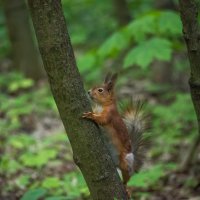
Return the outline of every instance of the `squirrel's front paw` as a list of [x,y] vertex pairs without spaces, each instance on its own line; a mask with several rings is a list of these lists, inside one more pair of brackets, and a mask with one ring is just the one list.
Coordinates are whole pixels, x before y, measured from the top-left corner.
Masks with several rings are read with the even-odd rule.
[[93,112],[85,112],[84,114],[83,112],[82,118],[86,118],[91,119],[93,118]]

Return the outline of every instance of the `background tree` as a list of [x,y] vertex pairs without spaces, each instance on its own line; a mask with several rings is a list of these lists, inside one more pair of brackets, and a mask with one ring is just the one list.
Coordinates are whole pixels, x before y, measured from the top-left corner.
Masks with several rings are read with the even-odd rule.
[[129,23],[131,19],[131,15],[130,14],[128,5],[127,0],[113,0],[114,10],[115,15],[118,22],[119,26],[123,26],[127,24],[128,24],[128,21]]
[[9,36],[12,47],[12,54],[14,63],[14,67],[15,67],[23,72],[26,76],[34,79],[37,80],[43,77],[44,77],[44,75],[42,63],[38,49],[36,47],[33,37],[33,35],[30,24],[30,20],[29,15],[26,4],[24,0],[3,0],[4,12],[5,12],[7,29],[9,33]]
[[100,137],[98,128],[93,123],[83,119],[81,119],[82,113],[85,111],[91,110],[83,88],[83,84],[80,77],[76,64],[69,36],[66,31],[67,29],[63,15],[60,1],[46,1],[36,0],[34,1],[30,0],[29,4],[41,54],[48,77],[53,95],[70,141],[73,149],[74,159],[81,170],[89,188],[93,199],[126,199],[124,188],[120,180],[113,163]]
[[[151,134],[151,144],[146,153],[146,158],[142,169],[132,177],[128,185],[134,199],[144,199],[148,200],[161,199],[195,199],[199,197],[200,187],[199,183],[200,177],[199,171],[200,151],[195,150],[196,157],[186,170],[176,173],[190,146],[197,138],[197,129],[196,116],[192,102],[188,80],[190,70],[188,58],[182,31],[182,24],[179,10],[179,3],[175,0],[129,0],[127,4],[132,20],[125,25],[119,26],[117,18],[113,15],[114,9],[113,0],[95,0],[91,1],[85,0],[62,0],[63,12],[68,22],[67,26],[75,55],[79,71],[87,89],[101,82],[108,71],[120,71],[116,89],[117,98],[125,105],[131,99],[144,99],[146,106],[142,109],[150,116]],[[42,79],[39,84],[25,77],[21,71],[9,66],[13,63],[11,56],[12,48],[10,44],[3,7],[3,1],[0,1],[0,144],[0,199],[20,199],[24,200],[37,199],[70,199],[76,200],[89,198],[89,190],[81,172],[75,165],[70,143],[60,119],[57,107],[51,93],[47,79]],[[50,39],[45,37],[45,47],[48,39],[49,51],[53,53],[55,49],[60,50],[60,43],[56,41],[52,44]],[[65,67],[66,72],[61,77],[65,86],[64,93],[69,91],[64,77],[69,68]],[[56,18],[51,16],[56,13],[50,11],[46,16],[50,23]],[[61,67],[67,63],[55,64],[62,58],[57,57],[56,61],[52,59],[59,71]],[[48,74],[52,77],[57,77],[57,71]],[[53,35],[59,33],[53,26],[54,32],[49,32]],[[69,104],[67,96],[62,105]],[[125,107],[119,105],[123,113]],[[76,132],[80,124],[76,122]],[[68,75],[67,80],[71,80],[72,76]],[[70,100],[74,101],[75,96],[71,96]],[[65,33],[65,26],[60,29]],[[80,134],[75,134],[79,139]],[[47,48],[41,48],[46,52]],[[70,109],[76,110],[76,106]],[[61,83],[57,88],[61,88]],[[46,65],[50,63],[46,61]]]
[[183,164],[183,168],[186,168],[192,161],[196,150],[200,143],[200,50],[199,33],[200,27],[198,21],[198,6],[195,0],[179,0],[180,6],[180,10],[181,18],[183,25],[183,33],[184,37],[187,47],[190,64],[191,71],[191,75],[189,81],[190,88],[191,94],[192,99],[197,117],[198,123],[198,134],[193,143],[189,152],[185,159]]

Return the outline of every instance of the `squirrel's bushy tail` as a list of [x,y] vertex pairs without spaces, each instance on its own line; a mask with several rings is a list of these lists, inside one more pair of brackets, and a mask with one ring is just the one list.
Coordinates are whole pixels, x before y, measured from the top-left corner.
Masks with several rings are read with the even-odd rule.
[[144,157],[145,144],[146,142],[144,137],[144,133],[147,129],[148,125],[147,124],[148,121],[142,110],[143,105],[144,104],[139,101],[135,103],[132,103],[132,105],[128,107],[124,113],[123,119],[126,125],[131,139],[132,147],[132,151],[134,159],[133,164],[132,173],[137,172],[142,165]]

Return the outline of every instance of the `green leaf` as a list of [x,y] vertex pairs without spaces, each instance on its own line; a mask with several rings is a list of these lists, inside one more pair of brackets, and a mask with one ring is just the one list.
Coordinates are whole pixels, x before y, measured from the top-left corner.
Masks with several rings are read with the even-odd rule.
[[90,71],[92,67],[94,67],[96,61],[95,56],[94,54],[90,53],[83,55],[77,57],[77,64],[80,71],[82,73]]
[[44,179],[42,183],[42,187],[49,189],[53,188],[57,188],[61,186],[61,182],[59,178],[55,177],[48,177]]
[[135,64],[141,66],[142,68],[146,68],[152,61],[156,59],[158,60],[165,61],[169,61],[171,58],[172,49],[171,48],[171,42],[168,40],[160,38],[153,38],[149,40],[144,42],[135,47],[129,52],[125,58],[124,63],[124,67],[126,68],[130,66]]
[[8,89],[10,92],[14,92],[14,91],[18,90],[19,86],[19,83],[18,82],[14,82],[10,84],[8,88]]
[[159,35],[161,34],[167,36],[165,37],[174,36],[180,36],[182,33],[182,26],[179,14],[175,12],[169,11],[153,11],[141,17],[142,18],[135,19],[125,27],[125,32],[126,30],[127,34],[134,38],[135,41],[139,42],[143,41],[150,35]]
[[157,183],[157,182],[165,173],[165,171],[175,169],[176,165],[175,163],[170,163],[166,164],[159,164],[152,166],[153,167],[147,170],[142,170],[138,173],[132,176],[132,177],[128,184],[130,186],[142,187],[143,188],[153,187],[153,185]]
[[2,156],[0,160],[0,173],[2,173],[6,172],[6,174],[13,174],[17,172],[18,170],[22,168],[22,166],[15,160],[8,156],[8,154],[3,156]]
[[34,138],[33,140],[32,136],[25,134],[17,134],[19,135],[10,136],[9,141],[8,139],[8,144],[17,149],[21,149],[25,147],[29,147],[32,144],[34,144]]
[[26,79],[22,80],[20,84],[21,88],[25,88],[23,89],[28,88],[29,88],[33,86],[34,85],[34,81],[31,79]]
[[86,194],[84,195],[89,196],[89,191],[86,184],[84,179],[81,173],[80,172],[76,173],[78,172],[71,172],[73,173],[66,174],[64,177],[63,186],[67,191],[67,193],[69,196],[78,197],[82,194]]
[[20,159],[24,164],[25,166],[32,167],[40,167],[44,165],[48,162],[48,160],[55,158],[58,152],[56,151],[58,150],[52,149],[43,149],[41,150],[36,154],[29,152],[23,154],[20,158]]
[[76,33],[75,31],[73,35],[72,33],[71,39],[73,46],[76,45],[84,44],[86,42],[87,36],[84,31],[84,28],[80,27],[78,27],[79,31],[78,29]]
[[72,200],[71,197],[61,196],[55,196],[53,197],[48,197],[44,199],[46,200]]
[[155,165],[150,169],[145,171],[141,171],[133,176],[129,182],[128,184],[129,186],[133,186],[147,188],[150,186],[151,186],[157,182],[164,174],[164,169],[162,165]]
[[140,18],[135,20],[126,26],[125,30],[127,33],[129,35],[133,37],[135,41],[139,41],[137,42],[144,40],[148,34],[152,34],[156,33],[156,22],[155,24],[156,15],[154,14],[148,14]]
[[181,36],[182,34],[182,26],[179,14],[171,11],[164,11],[166,12],[161,12],[159,17],[158,20],[158,30],[161,34],[165,34],[167,36],[171,35],[172,36]]
[[18,80],[11,82],[8,88],[9,93],[10,92],[14,92],[20,89],[24,89],[32,87],[34,85],[34,81],[31,79],[21,79],[23,80]]
[[24,187],[27,186],[29,184],[31,176],[30,178],[30,175],[21,175],[15,180],[17,181],[15,181],[18,186],[18,187],[22,188],[26,188]]
[[20,200],[38,200],[43,197],[44,197],[45,193],[46,195],[46,190],[42,188],[38,188],[36,189],[32,189],[27,191]]
[[129,41],[127,37],[126,38],[122,32],[116,32],[110,37],[102,44],[96,54],[102,58],[109,57],[107,56],[112,57],[119,53],[121,50],[128,46]]

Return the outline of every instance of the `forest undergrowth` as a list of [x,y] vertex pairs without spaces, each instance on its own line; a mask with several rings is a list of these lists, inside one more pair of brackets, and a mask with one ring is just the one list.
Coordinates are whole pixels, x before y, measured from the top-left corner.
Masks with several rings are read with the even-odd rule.
[[[5,73],[0,74],[0,141],[0,192],[2,200],[12,199],[31,200],[43,199],[48,200],[60,200],[69,199],[73,200],[84,199],[89,199],[89,192],[81,173],[74,163],[71,147],[58,114],[56,106],[50,92],[47,82],[43,81],[37,84],[30,79],[25,78],[22,74],[15,72]],[[179,200],[183,199],[198,200],[200,191],[200,179],[199,175],[200,165],[200,158],[198,154],[192,166],[183,172],[176,171],[187,152],[190,144],[193,140],[195,136],[197,128],[195,123],[196,119],[189,92],[170,92],[172,88],[168,89],[164,92],[160,92],[158,88],[146,86],[150,84],[144,81],[142,86],[136,82],[121,85],[117,92],[119,97],[122,101],[127,98],[141,98],[146,101],[144,108],[149,117],[150,128],[147,133],[151,139],[150,145],[147,150],[143,168],[136,174],[132,178],[129,183],[129,187],[132,193],[134,199],[151,200]],[[140,85],[140,88],[134,88],[133,85]]]

